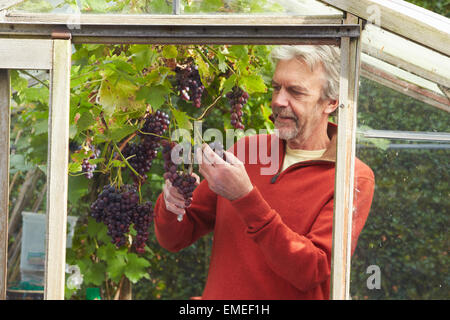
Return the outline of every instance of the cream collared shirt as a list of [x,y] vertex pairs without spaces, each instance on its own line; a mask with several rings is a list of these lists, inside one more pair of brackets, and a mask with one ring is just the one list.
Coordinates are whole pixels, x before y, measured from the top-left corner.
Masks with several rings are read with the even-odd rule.
[[286,152],[283,164],[282,171],[283,171],[287,168],[293,164],[298,162],[310,160],[314,160],[319,158],[323,155],[326,150],[327,149],[315,150],[310,150],[294,149],[288,148],[290,147],[286,145]]

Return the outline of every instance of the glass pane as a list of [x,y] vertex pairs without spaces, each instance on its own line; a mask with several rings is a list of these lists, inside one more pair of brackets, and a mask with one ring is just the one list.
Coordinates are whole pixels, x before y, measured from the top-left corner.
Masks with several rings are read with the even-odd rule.
[[182,3],[184,7],[184,13],[233,13],[272,14],[305,15],[321,15],[342,14],[342,12],[314,0],[301,0],[297,1],[289,0],[283,0],[279,1],[271,0],[243,0],[183,0]]
[[358,111],[358,128],[374,128],[386,130],[429,132],[439,132],[448,141],[417,141],[402,139],[365,138],[359,134],[357,140],[357,157],[369,165],[374,172],[376,185],[371,211],[365,226],[360,236],[352,260],[350,293],[353,299],[446,299],[450,297],[448,287],[449,283],[448,232],[449,217],[448,210],[450,204],[449,167],[450,146],[449,141],[450,116],[447,112],[437,109],[368,80],[362,77],[361,81]]
[[[180,12],[186,14],[211,14],[215,13],[222,14],[251,14],[304,15],[342,15],[341,11],[335,9],[325,5],[315,0],[281,0],[281,1],[269,0],[180,0]],[[88,0],[28,0],[14,7],[12,10],[16,12],[77,13],[87,14],[92,13],[129,14],[173,14],[173,0],[140,0],[134,1]]]
[[46,193],[47,130],[48,124],[48,102],[49,96],[48,83],[49,75],[46,71],[38,70],[10,70],[12,91],[11,112],[10,191],[9,222],[8,235],[9,239],[8,256],[8,272],[7,299],[16,300],[28,299],[37,300],[43,299],[45,263]]
[[[377,64],[376,59],[384,61],[396,67],[395,69],[391,67],[390,71],[395,75],[399,74],[400,78],[405,76],[401,69],[410,71],[421,77],[432,81],[441,82],[441,85],[450,86],[450,58],[385,30],[373,24],[368,23],[365,27],[362,33],[363,52],[372,57],[370,64]],[[410,76],[404,79],[415,84],[416,79]]]

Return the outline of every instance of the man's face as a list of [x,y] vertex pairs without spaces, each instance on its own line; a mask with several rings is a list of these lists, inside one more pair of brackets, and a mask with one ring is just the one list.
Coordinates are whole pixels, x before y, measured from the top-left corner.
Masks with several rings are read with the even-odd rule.
[[293,140],[301,144],[311,137],[320,121],[327,119],[327,115],[323,112],[326,102],[321,101],[321,93],[324,82],[323,69],[321,65],[315,67],[313,72],[303,61],[295,59],[289,60],[280,60],[277,64],[275,72],[272,79],[273,93],[271,106],[275,119],[275,128],[279,130],[279,138],[287,140]]

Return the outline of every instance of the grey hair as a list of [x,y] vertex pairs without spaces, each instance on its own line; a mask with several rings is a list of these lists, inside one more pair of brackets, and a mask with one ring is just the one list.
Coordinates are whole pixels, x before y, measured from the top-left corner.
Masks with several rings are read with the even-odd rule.
[[277,46],[272,50],[271,55],[272,60],[276,61],[283,60],[290,60],[294,58],[304,61],[312,72],[318,63],[322,63],[324,70],[325,83],[322,89],[321,99],[324,100],[329,99],[338,100],[339,96],[340,59],[340,50],[337,46],[323,45],[299,45],[295,46],[289,45],[285,45],[281,46]]

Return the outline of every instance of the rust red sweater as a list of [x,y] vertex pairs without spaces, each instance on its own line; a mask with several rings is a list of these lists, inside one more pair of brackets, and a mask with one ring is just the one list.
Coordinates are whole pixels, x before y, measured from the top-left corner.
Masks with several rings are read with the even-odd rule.
[[[231,201],[216,195],[209,189],[207,181],[203,180],[194,192],[193,201],[182,222],[177,222],[177,216],[166,209],[161,194],[155,205],[155,226],[156,236],[161,246],[171,251],[178,251],[190,245],[200,237],[212,231],[214,235],[208,279],[202,297],[204,299],[247,299],[251,300],[264,299],[329,299],[332,238],[333,204],[336,143],[336,126],[329,124],[328,133],[331,139],[330,147],[320,159],[298,163],[275,175],[262,175],[260,168],[270,166],[259,163],[249,164],[249,148],[246,149],[245,159],[241,158],[254,187],[250,193],[239,199]],[[353,216],[352,243],[352,252],[368,215],[374,190],[374,175],[370,168],[356,158],[355,173],[355,212]],[[241,139],[237,144],[248,146],[257,139],[270,139],[274,136],[260,135]],[[285,147],[284,142],[280,141],[278,149],[279,154],[277,167],[281,168]],[[265,151],[270,156],[273,148],[269,142]],[[236,144],[233,149],[236,155]]]

